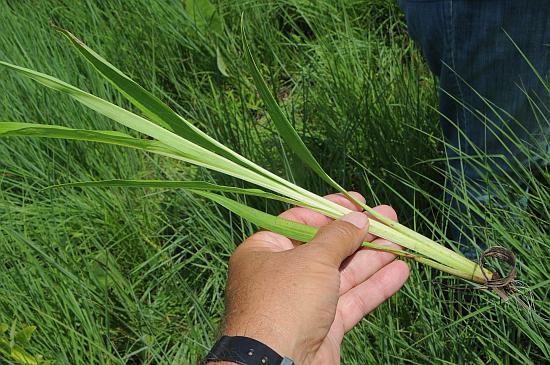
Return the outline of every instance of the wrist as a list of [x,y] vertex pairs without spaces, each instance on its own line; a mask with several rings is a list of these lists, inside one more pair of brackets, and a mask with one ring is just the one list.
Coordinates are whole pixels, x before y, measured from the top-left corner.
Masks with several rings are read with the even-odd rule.
[[292,365],[296,364],[293,360],[276,352],[275,350],[264,343],[253,338],[245,336],[234,336],[222,335],[200,364],[205,365],[213,363],[224,365],[232,364],[236,363],[245,365]]
[[283,357],[287,357],[291,359],[296,363],[303,364],[303,357],[300,350],[296,336],[290,334],[274,325],[269,325],[253,324],[248,321],[246,325],[241,325],[237,323],[231,324],[230,323],[226,324],[223,335],[228,336],[244,336],[249,337],[261,342]]

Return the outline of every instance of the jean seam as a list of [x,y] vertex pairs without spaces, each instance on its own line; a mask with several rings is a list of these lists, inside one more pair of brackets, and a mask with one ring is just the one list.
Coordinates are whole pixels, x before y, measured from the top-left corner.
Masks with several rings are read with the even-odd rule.
[[[454,78],[456,83],[461,102],[465,103],[464,94],[457,74],[455,58],[455,44],[456,46],[455,37],[455,29],[453,9],[453,0],[450,0],[449,2],[450,16],[449,14],[450,21],[450,25],[449,29],[450,35],[450,59],[452,67],[453,78]],[[463,120],[464,124],[464,133],[468,133],[469,127],[466,116],[466,112],[464,107],[462,107]],[[461,146],[466,153],[470,152],[469,151],[469,146],[466,144],[465,146]],[[459,132],[458,134],[458,138],[461,139]]]
[[[464,103],[464,98],[457,74],[455,58],[455,31],[454,26],[455,26],[453,10],[453,0],[448,0],[448,8],[444,10],[448,25],[445,32],[447,47],[447,55],[449,63],[445,65],[447,72],[451,72],[456,85],[460,100]],[[464,153],[468,153],[468,146],[463,146],[463,139],[460,135],[460,133],[457,129],[457,139],[460,149]],[[467,133],[467,120],[464,108],[462,108],[464,128],[463,132]],[[460,128],[459,117],[459,110],[454,117],[458,119],[454,121],[458,130]],[[465,176],[464,166],[462,161],[460,161],[460,176]],[[463,181],[462,186],[462,192],[469,193]],[[468,215],[471,220],[469,212]],[[452,97],[456,99],[456,96]]]

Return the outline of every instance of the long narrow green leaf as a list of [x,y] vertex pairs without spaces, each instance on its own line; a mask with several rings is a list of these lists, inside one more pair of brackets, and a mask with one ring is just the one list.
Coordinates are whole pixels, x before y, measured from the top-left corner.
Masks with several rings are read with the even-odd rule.
[[214,184],[202,181],[175,181],[153,180],[129,180],[115,179],[113,180],[92,181],[61,184],[48,187],[48,188],[71,187],[115,187],[138,188],[162,188],[171,189],[180,188],[188,190],[213,191],[220,192],[226,192],[275,200],[294,205],[313,209],[315,208],[299,201],[265,191],[260,189],[248,188],[243,188],[228,186]]
[[206,154],[209,158],[213,153],[177,135],[154,123],[109,102],[77,88],[69,84],[51,76],[32,70],[4,62],[0,60],[0,65],[5,66],[52,89],[65,93],[79,102],[121,124],[154,138],[176,149],[182,153],[200,156]]
[[72,43],[80,53],[91,64],[134,105],[145,114],[148,119],[186,139],[190,140],[203,147],[226,157],[231,157],[228,152],[212,142],[210,137],[199,131],[195,128],[187,121],[174,112],[169,106],[164,103],[154,95],[135,82],[98,54],[67,30],[55,27],[56,29],[66,36]]
[[[200,195],[212,200],[245,219],[260,227],[282,235],[289,238],[304,242],[308,242],[312,240],[316,234],[319,228],[310,226],[297,222],[284,219],[255,209],[226,197],[211,192],[192,190],[196,194]],[[369,242],[363,242],[363,247],[391,253],[403,257],[408,258],[437,269],[468,280],[472,280],[472,277],[468,274],[424,257],[412,254],[402,250],[390,248]]]
[[[331,205],[319,197],[311,193],[309,195],[299,192],[296,186],[288,182],[284,185],[212,152],[150,121],[111,103],[79,89],[54,77],[32,70],[0,61],[0,65],[3,65],[15,71],[48,87],[65,93],[81,103],[121,124],[147,135],[178,151],[179,154],[185,161],[217,171],[251,182],[313,206]],[[336,211],[341,208],[336,207]]]
[[134,105],[146,115],[150,120],[182,137],[191,141],[204,148],[243,166],[249,167],[256,172],[291,188],[297,188],[283,179],[233,151],[207,134],[179,115],[154,95],[142,87],[98,54],[67,30],[55,27],[56,29],[66,36],[86,60],[91,64],[116,88]]
[[[367,205],[357,200],[327,174],[301,139],[278,104],[261,75],[259,70],[255,62],[251,51],[245,38],[244,43],[246,51],[246,56],[254,81],[256,87],[272,120],[281,136],[290,147],[295,154],[325,181],[330,185],[364,208],[370,214],[385,225],[400,233],[404,236],[409,237],[406,241],[411,241],[410,245],[416,250],[424,254],[429,251],[433,251],[433,258],[442,263],[451,267],[468,267],[473,272],[480,274],[479,267],[474,263],[463,256],[442,246],[426,237],[405,226],[393,221],[382,215]],[[404,245],[404,241],[394,241]],[[371,228],[376,227],[371,224]]]
[[317,231],[315,227],[308,226],[284,219],[258,210],[237,202],[231,199],[214,193],[202,191],[192,190],[196,194],[203,196],[223,206],[238,215],[262,228],[281,234],[289,238],[305,242],[309,241],[313,238]]
[[326,173],[294,129],[286,116],[279,106],[260,73],[248,44],[245,39],[246,56],[253,79],[254,83],[267,110],[280,135],[283,139],[291,148],[296,155],[330,185],[336,188],[340,191],[344,191],[344,189]]
[[333,179],[327,174],[300,137],[278,104],[276,99],[270,91],[258,68],[246,39],[244,38],[245,53],[249,68],[253,78],[255,86],[278,132],[294,153],[320,177],[331,186],[351,199],[362,206],[368,211],[381,221],[391,226],[393,222],[370,208],[364,204],[358,201]]
[[327,174],[307,147],[291,124],[286,115],[281,109],[272,93],[270,91],[258,68],[246,39],[244,37],[244,45],[247,62],[254,81],[254,84],[278,132],[294,153],[320,177],[331,186],[358,204],[382,222],[392,227],[394,222],[379,214],[368,206],[358,201],[333,179]]
[[114,187],[137,188],[158,188],[173,189],[178,188],[191,190],[226,192],[259,197],[276,200],[296,205],[302,204],[295,200],[267,192],[260,189],[248,188],[242,188],[229,186],[219,185],[202,181],[183,181],[145,180],[130,180],[115,179],[111,180],[92,181],[61,184],[49,187],[49,188],[72,187]]
[[139,139],[123,133],[114,131],[73,129],[61,126],[30,123],[10,122],[0,122],[0,137],[34,137],[60,139],[86,141],[103,143],[133,148],[151,152],[174,158],[179,158],[177,151],[169,147],[158,141]]

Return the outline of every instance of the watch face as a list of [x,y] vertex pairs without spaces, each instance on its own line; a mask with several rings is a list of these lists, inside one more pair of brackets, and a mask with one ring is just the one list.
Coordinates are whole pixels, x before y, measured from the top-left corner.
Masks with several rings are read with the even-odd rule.
[[290,359],[285,357],[280,364],[281,365],[294,365],[294,362]]

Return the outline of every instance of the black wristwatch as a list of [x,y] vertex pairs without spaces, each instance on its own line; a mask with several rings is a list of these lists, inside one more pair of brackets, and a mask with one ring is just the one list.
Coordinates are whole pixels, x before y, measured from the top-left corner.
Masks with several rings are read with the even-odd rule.
[[214,362],[227,361],[242,365],[295,365],[293,361],[287,357],[283,357],[266,345],[252,338],[241,336],[222,336],[216,343],[208,355],[199,364],[204,365],[209,362]]

